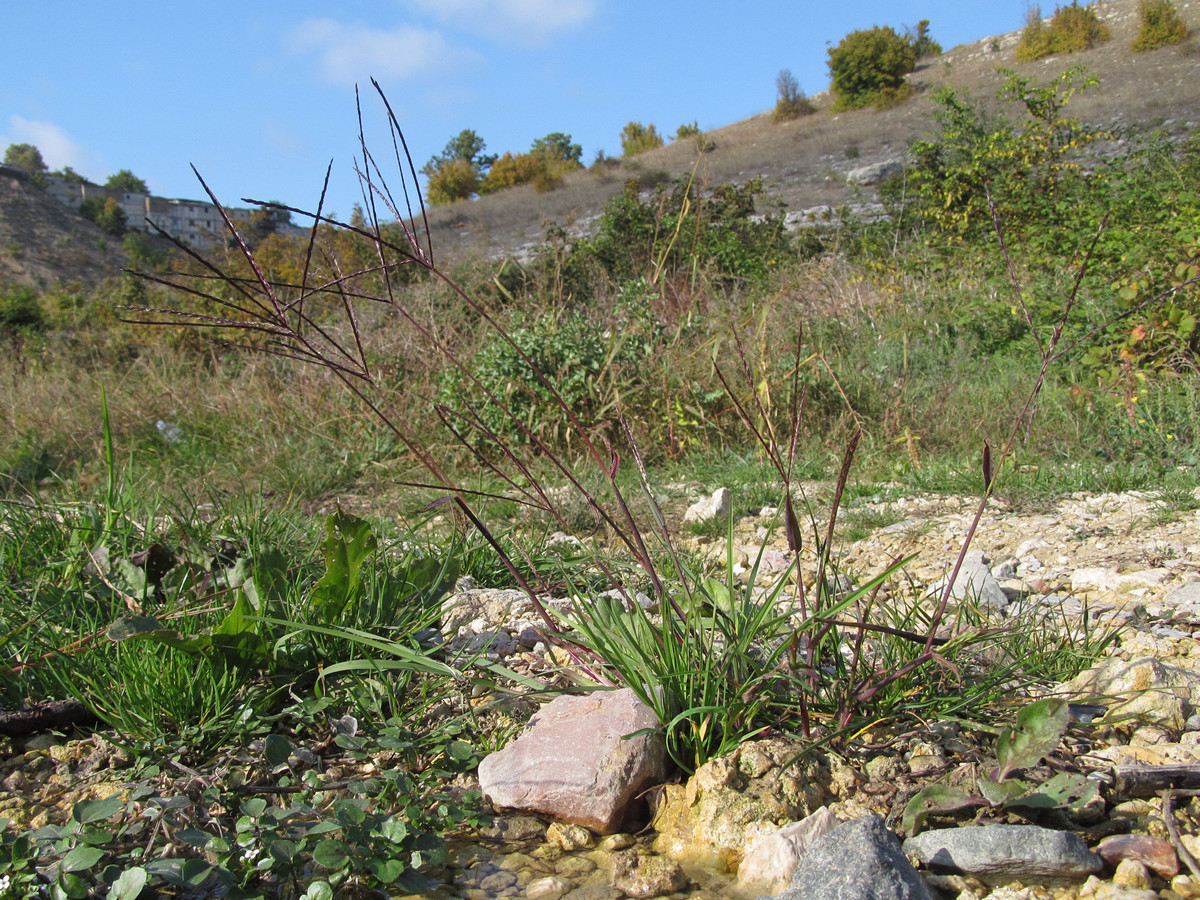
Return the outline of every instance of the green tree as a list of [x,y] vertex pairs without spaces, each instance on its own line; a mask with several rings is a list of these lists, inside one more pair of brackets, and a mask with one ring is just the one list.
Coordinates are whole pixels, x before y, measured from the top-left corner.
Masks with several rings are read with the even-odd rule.
[[1091,6],[1079,6],[1077,1],[1068,6],[1057,7],[1049,25],[1042,21],[1040,6],[1030,7],[1026,15],[1026,23],[1014,55],[1017,62],[1030,62],[1052,55],[1085,51],[1111,38],[1111,30],[1101,22]]
[[135,193],[150,193],[144,180],[140,179],[127,169],[122,169],[108,178],[104,186],[109,189]]
[[906,35],[916,55],[917,61],[939,55],[943,52],[942,46],[929,35],[930,20],[924,19],[919,22],[915,30],[906,28]]
[[426,199],[431,205],[442,205],[468,199],[474,193],[480,190],[480,180],[478,168],[466,159],[454,159],[448,161],[444,161],[431,171],[425,173],[428,177],[428,183]]
[[95,217],[95,224],[105,233],[115,237],[121,237],[125,233],[127,225],[127,216],[116,200],[110,197],[105,200],[100,210]]
[[273,234],[282,233],[293,220],[290,212],[277,206],[268,206],[257,207],[251,213],[248,226],[246,227],[244,236],[251,247],[255,247],[269,236]]
[[859,30],[846,35],[839,44],[828,51],[831,86],[838,109],[853,109],[867,106],[878,101],[890,92],[894,94],[903,88],[906,75],[914,70],[917,56],[912,44],[889,26],[877,26],[869,30]]
[[52,174],[60,178],[65,182],[70,183],[84,184],[89,183],[87,178],[79,173],[69,166],[64,166],[62,169]]
[[547,135],[534,141],[530,152],[544,157],[548,161],[574,163],[577,168],[580,164],[582,152],[581,145],[571,142],[571,135],[557,132]]
[[20,168],[32,176],[46,173],[47,167],[39,149],[34,145],[26,143],[9,144],[4,156],[4,164]]
[[1188,38],[1188,29],[1170,0],[1140,0],[1139,8],[1140,22],[1139,33],[1131,45],[1131,49],[1136,52],[1143,52],[1180,43]]
[[815,112],[817,107],[807,98],[798,81],[789,69],[782,69],[776,77],[777,102],[772,115],[772,122],[776,123],[792,120]]
[[436,205],[469,199],[470,195],[477,192],[482,178],[496,159],[495,155],[485,155],[486,144],[483,139],[471,129],[465,129],[447,143],[441,154],[431,158],[420,171],[428,178],[427,198],[430,203]]
[[624,157],[632,156],[642,152],[662,146],[664,142],[662,138],[658,133],[655,125],[646,126],[639,122],[630,121],[623,129],[620,137]]

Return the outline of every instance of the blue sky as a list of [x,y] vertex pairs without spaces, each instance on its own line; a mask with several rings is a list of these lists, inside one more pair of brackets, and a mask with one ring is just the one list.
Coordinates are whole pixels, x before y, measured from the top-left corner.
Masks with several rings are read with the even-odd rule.
[[235,206],[245,196],[314,208],[327,163],[335,165],[327,207],[346,217],[360,194],[352,166],[358,151],[354,85],[361,85],[369,136],[383,149],[382,111],[369,86],[372,75],[381,82],[403,126],[418,167],[463,128],[473,128],[487,143],[489,152],[524,152],[537,137],[558,131],[571,133],[589,163],[599,150],[618,156],[620,130],[631,119],[654,125],[666,135],[695,120],[704,130],[730,124],[773,106],[777,72],[789,68],[810,95],[828,87],[827,47],[852,30],[887,24],[899,29],[929,18],[932,36],[946,47],[1017,29],[1025,19],[1023,0],[992,3],[935,0],[876,2],[730,2],[643,0],[346,0],[338,4],[295,0],[204,0],[200,3],[45,0],[7,4],[3,14],[6,49],[0,57],[0,149],[18,141],[37,144],[52,169],[68,165],[97,182],[124,168],[145,179],[153,192],[170,197],[202,197],[188,164],[193,162],[222,201]]

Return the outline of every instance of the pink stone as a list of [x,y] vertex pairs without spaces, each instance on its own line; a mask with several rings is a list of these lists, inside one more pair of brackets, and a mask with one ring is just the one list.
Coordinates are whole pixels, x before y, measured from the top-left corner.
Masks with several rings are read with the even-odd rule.
[[1167,841],[1142,834],[1111,835],[1103,839],[1096,848],[1096,852],[1110,865],[1116,867],[1123,859],[1132,859],[1142,863],[1162,877],[1168,880],[1179,872],[1179,863],[1173,846]]
[[[583,696],[562,696],[549,703],[531,719],[529,728],[511,745],[485,758],[479,766],[480,788],[495,806],[536,812],[604,834],[618,832],[639,792],[665,778],[665,747],[657,716],[629,688],[616,691],[599,691]],[[622,737],[646,728],[654,731],[626,740]]]

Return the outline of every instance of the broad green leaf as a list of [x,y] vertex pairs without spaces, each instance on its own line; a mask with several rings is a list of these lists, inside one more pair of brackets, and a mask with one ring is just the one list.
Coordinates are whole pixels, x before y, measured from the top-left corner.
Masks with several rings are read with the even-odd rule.
[[335,840],[327,840],[318,844],[313,851],[313,860],[326,869],[337,870],[346,866],[350,859],[349,849],[346,844]]
[[403,820],[397,817],[393,816],[384,821],[379,828],[379,833],[384,839],[394,844],[400,844],[404,841],[408,834],[407,825]]
[[331,887],[327,882],[318,880],[311,882],[304,894],[302,900],[333,900],[334,893]]
[[403,862],[397,859],[382,860],[378,859],[373,859],[368,862],[368,867],[373,875],[383,884],[391,884],[397,881],[405,872],[407,868]]
[[140,895],[146,884],[148,876],[146,870],[138,865],[122,871],[110,887],[106,895],[106,900],[135,900]]
[[112,623],[106,631],[107,637],[114,642],[119,642],[132,639],[149,640],[192,654],[204,654],[210,649],[212,641],[211,636],[203,634],[184,636],[178,631],[166,628],[154,617],[132,616],[122,616]]
[[337,621],[349,604],[357,599],[361,584],[362,566],[377,545],[367,522],[340,510],[326,518],[326,534],[321,546],[327,570],[312,591],[310,602],[319,619],[327,623]]
[[918,793],[906,805],[901,824],[902,829],[912,835],[918,834],[923,827],[928,816],[932,814],[947,813],[980,805],[981,801],[956,788],[943,785],[931,785]]
[[291,743],[282,735],[273,733],[266,737],[264,743],[264,757],[269,765],[273,767],[287,763],[292,751]]
[[77,846],[68,852],[61,861],[61,872],[76,872],[88,870],[97,864],[104,856],[105,852],[99,848],[87,846]]
[[211,846],[213,837],[207,833],[196,829],[185,828],[176,831],[172,834],[174,839],[190,846],[203,849]]
[[268,854],[272,859],[285,864],[290,864],[296,856],[298,849],[296,842],[284,839],[279,839],[271,842],[268,848]]
[[114,795],[100,800],[86,800],[76,803],[72,810],[72,819],[81,825],[105,820],[125,809],[125,802],[118,796]]
[[1097,785],[1082,775],[1075,773],[1059,773],[1026,795],[1009,801],[1005,805],[1010,808],[1079,810],[1086,806],[1098,796]]
[[1056,749],[1069,723],[1069,713],[1067,701],[1059,698],[1046,698],[1027,705],[1019,712],[1014,727],[1003,730],[997,741],[997,758],[999,766],[994,780],[1002,781],[1015,770],[1028,768],[1036,765],[1047,755]]
[[976,784],[980,793],[987,802],[993,806],[999,806],[1009,804],[1030,793],[1033,789],[1031,785],[1019,779],[1010,778],[1000,782],[996,782],[982,779]]
[[358,802],[348,799],[335,801],[333,809],[336,820],[345,827],[360,825],[366,818],[366,812]]
[[257,798],[250,798],[244,801],[241,806],[241,810],[244,815],[252,818],[256,818],[262,815],[267,806],[267,801],[259,797]]

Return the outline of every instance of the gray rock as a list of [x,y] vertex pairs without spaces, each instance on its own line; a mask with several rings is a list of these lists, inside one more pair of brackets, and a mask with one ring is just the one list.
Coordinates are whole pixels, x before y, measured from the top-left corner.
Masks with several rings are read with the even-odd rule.
[[634,850],[625,850],[613,854],[611,861],[611,877],[613,885],[629,897],[645,900],[680,891],[688,884],[688,878],[677,863],[665,857],[640,855]]
[[[496,806],[536,812],[604,834],[617,831],[629,813],[634,799],[643,789],[665,778],[665,748],[656,715],[628,689],[598,692],[583,696],[562,696],[548,704],[530,720],[530,727],[511,745],[485,758],[478,769],[481,790]],[[624,736],[648,728],[656,730],[625,741]]]
[[935,871],[971,874],[984,880],[1009,881],[1035,881],[1048,878],[1082,879],[1103,869],[1103,860],[1089,850],[1083,839],[1073,833],[1056,831],[1029,825],[989,825],[941,829],[925,832],[905,840],[903,847],[906,855]]
[[737,888],[742,894],[777,892],[789,886],[795,870],[803,856],[820,837],[838,827],[839,822],[827,805],[803,820],[792,823],[774,831],[747,840],[745,855],[737,871]]
[[933,900],[928,886],[907,860],[897,839],[877,816],[868,816],[839,827],[818,839],[803,857],[793,876],[790,888],[777,896],[789,900]]
[[1200,608],[1200,582],[1189,582],[1178,586],[1171,590],[1164,598],[1163,603],[1170,607],[1189,610]]
[[[988,567],[986,559],[982,551],[973,550],[968,552],[960,568],[951,591],[951,596],[957,600],[969,600],[985,608],[1002,611],[1008,607],[1008,598]],[[934,596],[941,596],[949,579],[948,575],[930,587],[928,594]]]
[[731,490],[723,487],[716,490],[711,497],[699,501],[688,508],[683,517],[684,524],[701,523],[728,516],[731,500]]
[[848,185],[866,186],[877,185],[893,175],[903,171],[904,165],[900,160],[888,160],[878,163],[853,169],[847,173],[846,181]]

